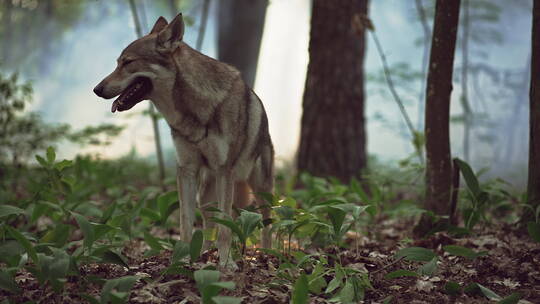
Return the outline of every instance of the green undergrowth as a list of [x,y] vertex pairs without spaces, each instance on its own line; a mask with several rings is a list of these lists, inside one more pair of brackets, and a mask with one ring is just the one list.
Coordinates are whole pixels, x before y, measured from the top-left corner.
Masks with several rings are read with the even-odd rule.
[[[204,241],[213,239],[214,232],[196,230],[190,243],[179,242],[172,237],[157,237],[150,232],[153,227],[166,229],[177,226],[175,213],[179,207],[174,180],[167,180],[163,186],[157,186],[154,166],[132,154],[116,160],[102,160],[88,156],[79,156],[72,160],[58,160],[55,151],[51,146],[45,153],[36,155],[36,164],[14,168],[4,164],[1,168],[4,177],[0,182],[0,288],[12,295],[23,292],[13,278],[22,270],[30,272],[42,285],[56,293],[63,293],[69,277],[79,276],[82,265],[97,263],[110,263],[128,267],[129,260],[122,253],[129,240],[142,239],[148,246],[145,256],[157,255],[167,250],[172,252],[170,263],[157,279],[128,276],[111,279],[96,277],[81,278],[81,284],[101,284],[101,294],[81,294],[90,303],[125,303],[135,283],[140,280],[162,280],[166,274],[178,274],[194,280],[203,303],[239,303],[240,298],[222,296],[224,290],[234,290],[236,284],[222,279],[215,267],[192,270],[201,253]],[[424,212],[421,208],[422,194],[422,168],[414,163],[401,168],[373,167],[363,180],[344,184],[334,179],[324,179],[303,174],[295,176],[287,170],[278,170],[275,193],[258,193],[272,210],[272,221],[264,221],[255,208],[235,211],[237,215],[234,219],[222,216],[215,207],[209,207],[218,215],[211,220],[233,231],[233,259],[242,261],[248,247],[258,243],[261,229],[270,223],[275,242],[273,249],[259,249],[280,259],[280,265],[276,270],[277,284],[285,284],[292,287],[290,298],[293,303],[308,303],[310,295],[321,295],[335,303],[356,303],[365,297],[366,292],[373,289],[368,271],[347,266],[327,248],[355,249],[356,243],[347,241],[348,232],[376,237],[370,227],[384,219],[414,219]],[[457,237],[474,234],[474,228],[491,224],[496,218],[514,222],[522,199],[508,191],[505,183],[499,180],[480,183],[467,164],[461,163],[466,186],[461,189],[459,211],[464,222],[458,226],[438,227]],[[399,277],[429,275],[435,272],[439,257],[430,249],[409,246],[396,253],[395,260],[403,259],[423,263],[414,271],[404,269],[386,273],[386,279],[391,280]],[[445,287],[449,293],[478,292],[488,298],[503,299],[479,284],[462,288],[450,282]],[[488,253],[457,246],[445,246],[443,250],[449,254],[474,259]],[[536,237],[537,222],[530,224],[531,236]]]

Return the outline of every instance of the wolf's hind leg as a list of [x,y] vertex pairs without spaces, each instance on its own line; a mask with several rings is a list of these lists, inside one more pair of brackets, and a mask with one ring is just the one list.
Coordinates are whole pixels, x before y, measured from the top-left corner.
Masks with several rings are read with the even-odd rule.
[[[268,206],[270,203],[261,198],[257,193],[273,193],[273,156],[272,149],[269,147],[262,151],[261,157],[257,160],[249,178],[249,185],[256,195],[256,202],[259,207],[262,207],[261,212],[264,220],[270,219],[271,215],[271,206]],[[270,225],[267,225],[262,229],[261,244],[263,248],[271,248],[272,244]]]

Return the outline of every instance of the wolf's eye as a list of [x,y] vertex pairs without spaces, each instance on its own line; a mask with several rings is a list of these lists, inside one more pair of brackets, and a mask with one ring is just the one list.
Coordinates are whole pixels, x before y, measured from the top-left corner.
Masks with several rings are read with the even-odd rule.
[[126,66],[131,63],[135,61],[136,60],[130,59],[125,60],[123,61],[123,65]]

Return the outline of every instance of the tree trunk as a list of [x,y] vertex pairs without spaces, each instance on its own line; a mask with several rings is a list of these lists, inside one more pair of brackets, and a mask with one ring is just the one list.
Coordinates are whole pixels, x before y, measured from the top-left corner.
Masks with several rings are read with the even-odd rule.
[[[539,77],[540,69],[540,0],[535,0],[533,4],[532,39],[531,74],[530,95],[530,125],[529,158],[527,195],[528,203],[536,210],[540,205],[540,75]],[[534,221],[534,211],[526,209],[523,215],[523,221]]]
[[250,87],[254,86],[257,65],[260,47],[264,26],[268,0],[219,0],[218,5],[218,59],[234,66],[239,69],[242,74],[245,81]]
[[347,182],[354,177],[358,178],[366,165],[366,138],[364,112],[364,77],[365,27],[355,31],[351,26],[354,19],[367,18],[368,8],[368,0],[314,0],[312,6],[311,28],[309,48],[310,57],[304,94],[300,144],[298,156],[298,170],[308,172],[316,176],[336,177],[343,182]]
[[[460,0],[437,0],[427,83],[425,126],[427,164],[426,169],[426,195],[424,208],[438,215],[448,215],[450,211],[450,203],[452,183],[452,170],[449,131],[450,97],[451,99],[453,67],[459,16]],[[433,222],[430,216],[424,215],[415,230],[415,235],[422,235],[433,229]]]

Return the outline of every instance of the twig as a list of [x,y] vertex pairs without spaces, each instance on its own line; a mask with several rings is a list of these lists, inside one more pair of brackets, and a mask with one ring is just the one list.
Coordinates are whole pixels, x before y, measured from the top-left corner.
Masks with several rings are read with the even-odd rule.
[[369,275],[371,275],[384,270],[396,264],[402,260],[403,260],[404,257],[401,257],[399,258],[393,262],[387,265],[380,269],[374,270],[376,271],[369,272]]
[[[383,66],[384,75],[391,93],[399,108],[401,113],[404,118],[408,128],[414,141],[416,141],[417,133],[405,108],[403,103],[396,90],[389,70],[387,60],[381,45],[375,32],[376,31],[371,31],[371,34],[374,41]],[[422,152],[418,146],[413,141],[413,145],[421,162],[424,163],[424,160]]]
[[206,29],[210,4],[210,0],[204,0],[204,1],[201,13],[201,22],[197,39],[196,45],[196,49],[197,51],[201,51],[202,45],[204,40]]
[[[164,163],[162,150],[157,118],[156,116],[154,107],[151,102],[149,105],[149,111],[152,122],[154,136],[156,149],[157,159],[158,157],[159,178],[160,184],[163,186],[165,175]],[[129,2],[132,14],[136,32],[138,38],[143,36],[141,25],[137,11],[137,8],[134,0],[129,0]]]

